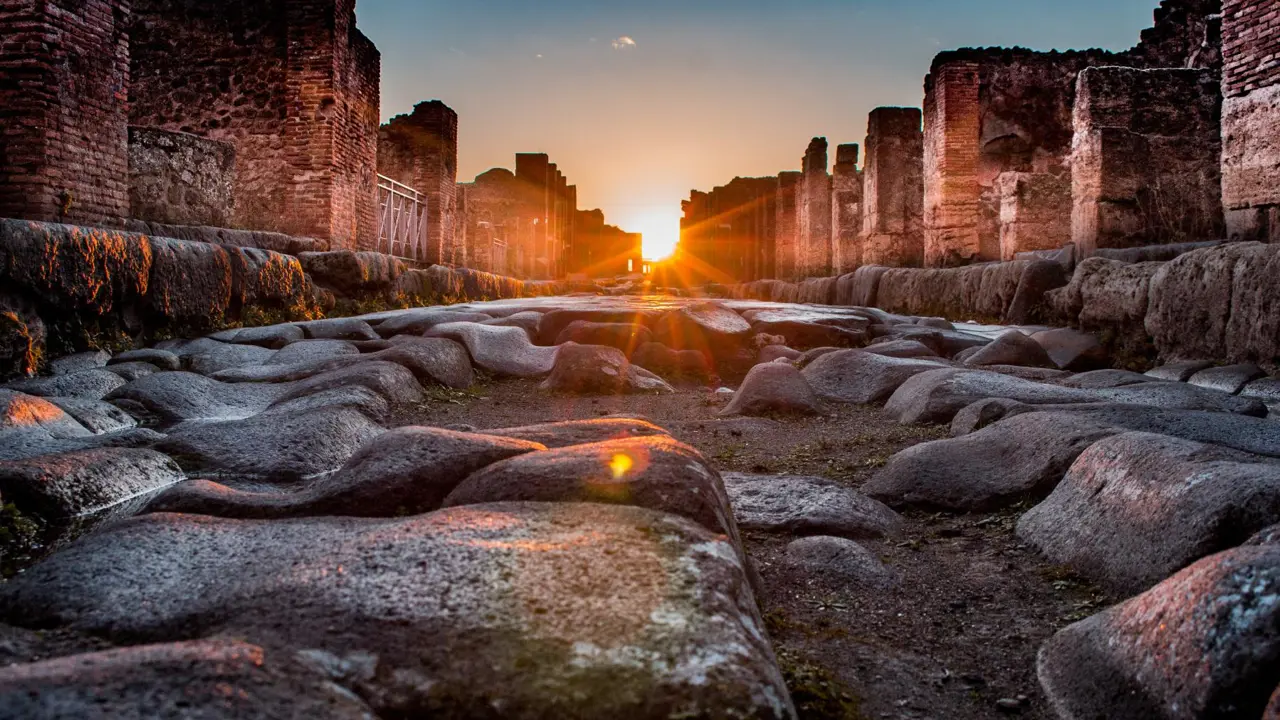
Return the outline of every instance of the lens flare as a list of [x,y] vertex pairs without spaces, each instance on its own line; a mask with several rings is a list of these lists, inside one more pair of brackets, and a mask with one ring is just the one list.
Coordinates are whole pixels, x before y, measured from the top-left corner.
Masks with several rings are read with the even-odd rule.
[[614,455],[609,465],[615,480],[621,480],[634,466],[634,460],[628,455],[623,453],[619,453]]

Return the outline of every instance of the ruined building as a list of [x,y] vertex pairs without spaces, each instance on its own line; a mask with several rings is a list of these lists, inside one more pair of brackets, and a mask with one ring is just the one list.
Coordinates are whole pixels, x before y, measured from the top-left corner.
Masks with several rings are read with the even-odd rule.
[[[376,239],[375,183],[380,64],[378,50],[355,27],[354,0],[232,0],[215,4],[170,0],[0,0],[0,105],[5,132],[0,143],[0,215],[75,223],[119,225],[129,218],[186,225],[224,222],[235,227],[280,231],[330,240],[335,247],[370,247]],[[195,166],[195,180],[178,177]],[[131,196],[131,177],[139,190]]]
[[397,116],[380,129],[378,140],[378,173],[422,192],[426,199],[426,255],[420,259],[426,262],[468,265],[467,245],[456,241],[457,196],[458,115],[442,102],[435,100],[418,104],[410,114]]
[[1272,4],[1247,0],[1224,0],[1222,11],[1223,72],[1222,149],[1221,174],[1226,227],[1231,239],[1280,242],[1280,14]]
[[[681,239],[679,260],[687,276],[686,282],[731,282],[773,276],[775,226],[778,216],[778,177],[760,178],[736,178],[726,185],[706,193],[694,191],[689,200],[682,203],[684,215],[681,221]],[[830,224],[830,205],[828,199],[826,225]]]
[[832,180],[828,170],[828,144],[826,138],[814,138],[810,143],[802,160],[802,179],[797,202],[797,232],[796,273],[803,277],[819,277],[831,274],[833,254],[831,232],[832,228],[831,203]]
[[860,147],[856,144],[838,145],[836,161],[833,169],[831,202],[832,214],[833,271],[837,273],[855,270],[861,263],[861,251],[858,244],[858,236],[861,230],[863,202],[863,181],[861,172],[858,167]]
[[[859,265],[881,265],[893,267],[910,267],[919,265],[923,258],[923,234],[922,230],[923,192],[922,168],[923,154],[923,135],[921,129],[921,111],[916,108],[885,108],[874,109],[869,115],[865,145],[866,157],[863,179],[864,208],[862,229],[857,241]],[[845,273],[857,268],[843,267]]]
[[607,277],[642,272],[642,235],[638,233],[629,233],[615,226],[606,224],[604,213],[598,209],[576,211],[574,238],[568,263],[570,273],[586,275],[590,277]]

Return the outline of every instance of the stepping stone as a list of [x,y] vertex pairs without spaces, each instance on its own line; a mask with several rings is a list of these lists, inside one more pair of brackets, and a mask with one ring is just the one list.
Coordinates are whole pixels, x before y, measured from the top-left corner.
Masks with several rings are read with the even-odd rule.
[[513,438],[538,443],[550,448],[558,448],[606,441],[645,437],[664,436],[668,434],[664,429],[646,421],[620,418],[600,419],[573,421],[480,431],[488,435]]
[[1190,361],[1170,363],[1151,370],[1146,373],[1148,377],[1158,380],[1185,382],[1197,373],[1213,366],[1211,361]]
[[1187,382],[1193,385],[1234,395],[1240,393],[1243,388],[1251,382],[1266,377],[1266,373],[1259,367],[1251,363],[1245,363],[1220,367],[1207,368],[1193,375]]
[[913,376],[946,366],[940,363],[923,360],[889,357],[861,350],[842,350],[821,355],[802,371],[803,377],[818,396],[824,400],[835,402],[863,404],[883,403],[905,382]]
[[495,375],[525,378],[536,378],[545,376],[551,372],[559,348],[534,346],[522,328],[489,326],[472,323],[447,323],[428,330],[428,337],[443,337],[462,343],[469,353],[475,366]]
[[631,353],[641,345],[652,342],[652,332],[646,327],[637,323],[601,323],[579,320],[568,325],[556,338],[554,345],[562,345],[568,342],[573,342],[583,345],[594,345],[615,348],[627,354]]
[[1276,588],[1280,586],[1280,547],[1274,541],[1247,545],[1205,558],[1141,595],[1057,632],[1039,651],[1037,674],[1050,704],[1061,717],[1142,720],[1153,718],[1261,718],[1276,686],[1276,658],[1280,656],[1280,608]]
[[106,365],[107,369],[118,372],[117,366],[128,363],[147,363],[160,370],[181,370],[181,358],[172,352],[152,348],[127,351],[119,354],[111,358]]
[[90,369],[69,374],[20,380],[6,384],[4,388],[29,395],[48,397],[62,397],[92,400],[101,400],[113,391],[127,384],[120,376],[105,369]]
[[790,364],[768,363],[753,367],[727,407],[721,412],[721,416],[742,415],[755,416],[773,414],[796,415],[817,415],[823,412],[821,402],[800,371]]
[[898,535],[903,521],[893,510],[872,498],[820,478],[777,475],[753,475],[726,472],[722,476],[739,529],[799,535],[829,535],[851,538],[878,538]]
[[174,429],[156,448],[175,458],[189,475],[201,477],[230,477],[282,483],[297,483],[306,477],[339,469],[361,446],[385,431],[360,412],[347,408],[322,408],[306,413],[263,413],[244,419],[220,422],[186,423]]
[[385,338],[406,334],[420,336],[435,327],[446,323],[465,322],[483,323],[493,319],[489,315],[476,312],[462,312],[439,309],[414,309],[380,321],[374,328],[378,335]]
[[261,384],[239,384],[225,383],[197,374],[186,372],[165,372],[142,377],[107,395],[107,401],[124,409],[137,418],[165,423],[196,419],[219,420],[241,419],[260,413],[285,394],[287,387]]
[[232,717],[250,720],[289,717],[361,720],[370,717],[369,708],[332,678],[286,657],[268,657],[261,647],[224,638],[128,647],[89,653],[0,668],[0,702],[5,718],[171,717]]
[[439,510],[445,497],[468,475],[491,464],[517,455],[547,449],[540,444],[520,440],[413,426],[399,428],[377,436],[360,448],[338,472],[317,478],[291,491],[241,490],[205,479],[184,483],[155,498],[147,508],[148,512],[179,512],[248,519],[265,519],[329,515],[361,517],[392,517]]
[[655,393],[674,393],[673,388],[657,376],[641,367],[631,364],[620,350],[610,347],[572,343],[561,346],[549,377],[539,387],[544,391],[569,394],[597,395],[644,394]]
[[785,567],[803,572],[826,581],[832,581],[859,588],[890,589],[898,583],[896,575],[884,565],[876,555],[854,541],[843,538],[827,536],[814,536],[797,539],[789,543],[784,550],[783,563]]
[[727,535],[738,549],[741,545],[726,491],[719,476],[696,450],[668,436],[653,436],[579,445],[523,455],[492,464],[467,478],[445,498],[443,507],[451,507],[498,502],[588,502],[637,506],[684,516],[713,532]]
[[53,404],[73,418],[93,434],[100,434],[125,430],[137,427],[137,420],[118,407],[102,401],[73,398],[54,398],[47,399]]
[[1035,368],[1050,368],[1057,369],[1057,366],[1043,347],[1034,340],[1021,332],[1014,330],[1010,330],[1003,333],[990,343],[984,346],[965,360],[966,365],[977,367],[992,365],[1005,365]]
[[50,363],[50,373],[54,376],[70,375],[89,370],[100,369],[107,365],[111,358],[111,354],[103,349],[65,356],[54,360]]
[[1021,517],[1017,534],[1042,551],[1049,559],[1125,595],[1143,591],[1196,560],[1235,545],[1256,532],[1280,521],[1280,462],[1193,441],[1145,433],[1127,433],[1098,442],[1082,454],[1049,498]]
[[498,688],[504,717],[601,717],[666,719],[674,711],[698,717],[795,718],[739,556],[727,540],[683,518],[638,508],[595,504],[516,504],[456,508],[404,519],[325,518],[271,521],[221,520],[185,515],[150,515],[121,522],[81,540],[0,587],[0,620],[24,626],[67,629],[134,644],[166,642],[184,627],[261,646],[267,659],[303,656],[314,665],[333,668],[333,677],[381,716],[404,714],[406,708],[427,708],[440,717],[491,717]]
[[99,448],[17,460],[0,462],[0,497],[17,505],[23,512],[49,519],[86,516],[181,481],[185,478],[180,469],[169,457],[147,449]]

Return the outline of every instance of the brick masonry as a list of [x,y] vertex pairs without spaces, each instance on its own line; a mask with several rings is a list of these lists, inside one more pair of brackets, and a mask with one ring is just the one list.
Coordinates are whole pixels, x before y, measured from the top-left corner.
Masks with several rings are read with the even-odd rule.
[[803,174],[799,172],[786,171],[779,174],[775,198],[775,270],[774,277],[789,279],[796,277],[799,222],[798,205],[802,187]]
[[235,149],[233,145],[185,133],[175,133],[153,128],[129,127],[129,178],[131,218],[138,221],[179,225],[196,225],[226,227],[231,224],[234,209]]
[[428,261],[466,264],[468,260],[466,243],[457,243],[457,194],[458,115],[442,102],[436,100],[418,104],[411,113],[395,117],[381,128],[379,135],[378,156],[379,173],[392,178],[425,194],[427,199],[428,222],[427,229]]
[[980,132],[979,67],[977,63],[961,61],[937,66],[927,79],[924,115],[925,128],[923,163],[926,180],[924,195],[924,265],[931,267],[961,265],[981,258],[981,246],[978,228],[980,189],[978,178],[979,143]]
[[860,146],[856,144],[844,144],[837,147],[837,155],[832,176],[833,190],[832,195],[833,273],[840,274],[854,271],[861,263],[861,249],[858,238],[862,225],[863,203],[863,177],[858,167]]
[[924,135],[921,128],[922,112],[916,108],[877,108],[869,114],[866,147],[867,153],[864,171],[864,198],[865,210],[859,243],[861,247],[861,264],[900,267],[919,266],[923,260],[924,240],[922,220],[924,191],[923,176]]
[[1079,255],[1086,258],[1097,249],[1217,239],[1223,235],[1220,173],[1220,85],[1216,72],[1204,69],[1147,69],[1100,67],[1087,69],[1079,75],[1074,117],[1075,135],[1071,160],[1073,195],[1072,233]]
[[173,0],[136,0],[134,4],[130,119],[133,124],[191,133],[234,144],[238,155],[235,225],[331,239],[335,248],[372,248],[376,241],[376,162],[380,93],[380,58],[375,46],[354,27],[354,0],[229,0],[215,4]]
[[1280,5],[1271,0],[1224,0],[1222,23],[1224,67],[1223,72],[1222,185],[1228,235],[1233,239],[1280,242]]
[[1000,198],[1000,228],[1001,260],[1013,261],[1018,253],[1062,248],[1072,242],[1071,215],[1063,213],[1063,208],[1072,206],[1072,184],[1070,175],[1065,173],[1004,172],[996,178],[995,186]]
[[128,0],[1,0],[0,5],[0,127],[0,216],[90,224],[119,224],[129,213],[127,140],[128,134],[129,37],[130,7]]

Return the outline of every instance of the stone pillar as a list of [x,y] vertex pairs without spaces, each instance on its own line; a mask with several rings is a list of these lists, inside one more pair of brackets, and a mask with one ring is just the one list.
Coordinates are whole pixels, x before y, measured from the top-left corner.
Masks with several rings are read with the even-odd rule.
[[797,252],[797,276],[802,277],[823,277],[831,275],[832,250],[831,200],[832,182],[828,170],[828,144],[825,138],[813,138],[803,158],[803,188],[801,198],[799,244]]
[[522,153],[516,155],[516,175],[520,198],[518,215],[519,219],[519,246],[517,254],[521,277],[536,279],[545,275],[545,252],[551,209],[548,205],[548,188],[551,175],[549,158],[546,154],[534,153]]
[[1234,240],[1259,240],[1267,242],[1280,242],[1280,61],[1280,16],[1274,3],[1261,0],[1224,0],[1222,12],[1223,55],[1222,186],[1228,236]]
[[833,172],[832,214],[833,232],[833,271],[836,275],[851,272],[861,264],[860,247],[857,239],[862,226],[863,188],[862,175],[858,168],[860,146],[855,143],[837,146],[837,157]]
[[1079,74],[1074,115],[1075,133],[1071,160],[1073,197],[1072,233],[1079,257],[1088,257],[1097,249],[1216,239],[1223,235],[1220,169],[1220,85],[1213,70],[1171,69],[1146,70],[1116,67],[1095,67]]
[[38,220],[88,224],[116,224],[129,215],[128,114],[130,0],[2,0],[0,8],[0,216]]
[[979,232],[981,191],[978,176],[979,142],[980,135],[979,68],[977,62],[957,61],[939,65],[926,80],[926,93],[924,113],[924,262],[929,268],[962,265],[981,258],[981,242]]
[[779,174],[776,207],[775,273],[777,279],[792,279],[796,276],[799,229],[799,203],[803,174],[798,172],[788,171]]
[[426,196],[428,217],[425,262],[459,262],[459,256],[465,256],[465,246],[460,246],[457,239],[458,211],[455,189],[457,177],[457,114],[441,101],[435,100],[417,104],[412,113],[395,117],[379,131],[378,158],[379,173],[418,190]]
[[922,115],[920,109],[884,107],[873,110],[869,115],[864,174],[864,220],[860,239],[862,264],[896,267],[918,267],[923,263],[924,243],[922,220],[924,198],[923,171],[924,137],[921,128]]
[[1072,181],[1067,174],[1006,172],[996,178],[996,189],[1001,201],[1000,218],[1001,260],[1012,261],[1018,253],[1041,250],[1055,250],[1072,243],[1072,224],[1070,214],[1064,213],[1063,208],[1071,205]]

